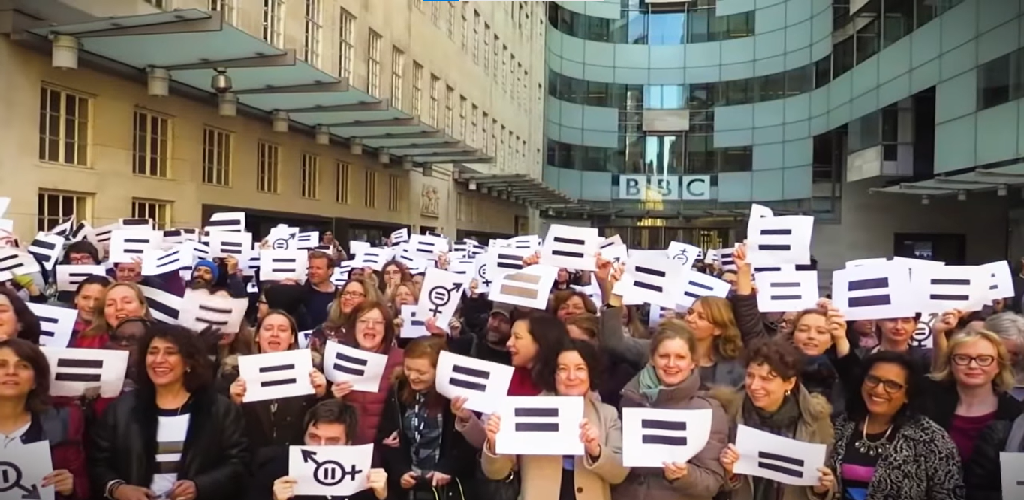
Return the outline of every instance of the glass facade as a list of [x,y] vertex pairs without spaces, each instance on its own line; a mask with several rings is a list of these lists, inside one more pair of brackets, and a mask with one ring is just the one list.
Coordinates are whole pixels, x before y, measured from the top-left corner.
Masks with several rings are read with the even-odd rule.
[[724,16],[715,16],[715,0],[693,0],[672,5],[670,10],[658,4],[652,6],[640,0],[622,0],[621,19],[610,19],[588,16],[565,8],[552,1],[548,5],[548,20],[551,27],[565,34],[579,39],[619,44],[672,45],[720,41],[751,36],[754,32],[754,12],[746,12]]

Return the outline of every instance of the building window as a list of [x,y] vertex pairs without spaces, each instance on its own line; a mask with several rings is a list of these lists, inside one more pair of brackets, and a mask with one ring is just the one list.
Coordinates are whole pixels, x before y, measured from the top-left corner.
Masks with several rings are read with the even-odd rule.
[[336,187],[336,202],[340,204],[348,204],[350,197],[350,164],[338,161],[336,165],[337,182]]
[[320,53],[323,10],[320,0],[306,0],[305,7],[305,27],[303,45],[303,59],[311,65],[318,66],[320,61]]
[[133,172],[137,175],[165,178],[169,178],[170,134],[170,120],[166,117],[147,111],[136,109],[134,115],[133,153],[134,157]]
[[368,65],[368,77],[367,92],[375,97],[380,97],[381,48],[382,36],[371,30],[369,36]]
[[446,87],[444,127],[446,134],[451,135],[453,134],[453,111],[455,96],[454,88],[450,86]]
[[455,19],[455,9],[452,1],[446,2],[447,8],[447,14],[446,29],[447,35],[449,39],[454,40]]
[[319,157],[315,155],[303,153],[301,157],[300,173],[301,177],[300,194],[303,198],[316,199],[319,197]]
[[497,119],[492,119],[491,128],[491,155],[497,156],[498,152],[498,148],[499,140],[498,142],[499,125]]
[[405,53],[396,47],[393,47],[392,56],[392,71],[391,94],[391,106],[397,109],[403,109],[403,88]]
[[366,194],[365,197],[365,206],[368,208],[376,208],[376,198],[377,176],[377,172],[366,170],[364,190]]
[[401,189],[401,178],[399,175],[389,174],[389,194],[388,207],[389,211],[396,212],[400,211],[402,198]]
[[158,9],[166,10],[167,6],[167,0],[143,0],[147,3]]
[[500,84],[502,92],[507,93],[508,67],[509,58],[509,54],[507,46],[503,46],[501,56]]
[[164,201],[141,199],[133,199],[131,217],[138,219],[148,219],[154,222],[154,229],[163,230],[173,227],[172,222],[172,203]]
[[212,11],[220,12],[224,21],[234,25],[235,22],[235,15],[236,11],[235,6],[235,0],[209,0],[209,10]]
[[464,96],[460,96],[459,103],[459,117],[457,133],[457,138],[464,140],[466,139],[467,115],[467,100]]
[[495,34],[493,41],[493,70],[492,72],[494,79],[495,84],[498,84],[499,80],[500,74],[499,68],[501,60],[500,43],[500,38]]
[[468,131],[469,135],[467,141],[468,144],[475,147],[476,146],[477,124],[478,122],[477,117],[479,112],[478,108],[475,104],[471,106],[470,121],[471,119],[470,125]]
[[354,58],[355,26],[355,18],[346,9],[341,9],[340,19],[339,48],[339,77],[351,80]]
[[469,24],[467,15],[466,10],[466,3],[461,3],[462,9],[461,36],[461,47],[463,52],[469,54]]
[[487,154],[489,153],[489,145],[490,141],[489,128],[489,116],[487,112],[482,112],[482,134],[481,139],[483,143],[481,148],[484,153]]
[[977,95],[979,111],[995,107],[1008,102],[1024,98],[1024,49],[1018,49],[1012,52],[982,64],[977,71]]
[[88,164],[91,100],[81,95],[44,86],[41,90],[40,108],[39,143],[39,159],[43,161],[84,167]]
[[53,230],[56,226],[73,218],[79,222],[89,222],[91,218],[91,195],[78,193],[55,191],[40,191],[37,195],[37,231],[44,232]]
[[258,191],[264,193],[279,194],[279,173],[280,151],[278,146],[270,143],[259,141],[258,146]]
[[231,173],[233,146],[233,135],[229,132],[205,126],[203,142],[204,155],[203,166],[203,183],[226,187],[231,185]]
[[411,107],[411,114],[415,117],[422,119],[422,111],[421,106],[422,94],[423,66],[414,61],[413,72]]
[[489,72],[490,54],[490,45],[491,31],[489,26],[485,21],[484,25],[483,48],[482,54],[483,60],[483,69],[485,74]]
[[283,34],[284,20],[284,0],[263,0],[262,38],[269,43],[277,47],[282,47],[284,40]]
[[432,1],[431,4],[431,19],[433,23],[436,27],[440,28],[441,24],[440,25],[441,14],[440,10],[441,6],[439,1]]
[[436,76],[431,74],[430,89],[429,88],[430,96],[430,100],[428,112],[428,124],[436,128],[438,124],[438,106],[440,79]]
[[479,64],[480,47],[481,41],[480,36],[481,18],[480,13],[474,10],[473,33],[472,59],[474,64]]

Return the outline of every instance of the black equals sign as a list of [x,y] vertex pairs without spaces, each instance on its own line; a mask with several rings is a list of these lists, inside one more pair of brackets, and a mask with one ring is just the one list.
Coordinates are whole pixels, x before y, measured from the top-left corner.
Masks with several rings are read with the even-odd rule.
[[[55,335],[56,328],[59,324],[59,320],[56,318],[47,316],[37,315],[41,325],[40,329],[42,334],[51,337]],[[59,365],[62,360],[58,360],[58,367]],[[101,369],[102,367],[102,361],[101,363]]]
[[[853,281],[848,282],[848,291],[853,292],[869,290],[887,290],[889,287],[889,282],[887,277],[882,277]],[[889,294],[882,294],[880,295],[874,295],[855,297],[849,297],[848,302],[848,307],[865,307],[889,305],[891,302],[891,298]]]
[[147,238],[127,238],[122,240],[127,248],[124,249],[124,253],[129,254],[140,254],[144,253],[144,249],[140,248],[132,248],[127,245],[140,245],[147,246],[151,244],[151,240]]
[[[259,374],[271,374],[279,372],[287,372],[295,369],[295,364],[284,364],[282,365],[278,365],[262,367],[259,368]],[[263,388],[284,386],[298,383],[297,378],[292,377],[288,378],[273,380],[266,380],[261,382],[260,385]]]
[[[55,370],[54,380],[60,382],[98,383],[102,381],[102,372],[104,364],[104,360],[91,360],[60,358],[57,362],[57,370]],[[61,372],[61,368],[67,369],[84,370],[95,370],[95,373]]]
[[367,360],[347,355],[339,352],[335,356],[336,363],[334,363],[333,367],[336,371],[359,377],[364,376],[367,364]]
[[[225,316],[230,317],[233,311],[232,309],[226,309],[203,305],[199,305],[199,313],[209,313],[219,318]],[[227,326],[229,320],[223,319],[217,319],[213,320],[207,319],[201,314],[196,317],[202,322],[212,326],[222,328]]]
[[496,265],[498,268],[518,270],[523,268],[522,257],[514,254],[498,254],[496,260]]
[[[936,279],[931,279],[929,283],[933,286],[961,286],[968,287],[972,284],[970,279],[950,279],[938,278]],[[970,300],[970,295],[946,294],[930,294],[929,297],[932,300],[959,301],[966,301]]]
[[[275,258],[271,260],[272,272],[281,273],[294,272],[295,270],[296,260],[288,258]],[[289,267],[282,267],[287,266]]]
[[780,295],[774,294],[775,289],[790,289],[794,288],[798,289],[801,287],[801,283],[797,282],[785,282],[783,283],[775,283],[771,284],[772,293],[770,295],[770,300],[799,300],[803,297],[798,294],[794,295],[788,294],[784,294],[789,290],[780,290]]
[[[642,274],[656,278],[663,279],[667,276],[664,271],[656,269],[638,266],[634,269],[636,273]],[[639,281],[635,281],[634,286],[659,293],[662,293],[664,287],[653,284]]]
[[[453,375],[449,380],[449,382],[452,386],[480,392],[486,392],[487,386],[486,384],[489,379],[490,374],[488,371],[476,369],[459,365],[453,365],[452,369]],[[463,378],[458,378],[454,375],[459,375],[478,380],[476,381]]]
[[704,295],[699,295],[697,291],[690,291],[690,288],[695,288],[709,293],[713,291],[712,287],[696,281],[689,281],[688,284],[687,290],[684,291],[684,295],[696,299],[701,297]]
[[[557,236],[553,238],[553,243],[583,247],[586,243],[584,240],[571,238],[557,237]],[[573,258],[583,258],[584,256],[583,252],[577,251],[571,251],[552,249],[552,255],[557,256]]]
[[[673,421],[649,419],[641,419],[641,428],[647,431],[661,431],[684,432],[688,429],[685,421]],[[658,434],[652,433],[644,433],[642,436],[642,443],[647,444],[677,446],[685,446],[688,442],[686,436]]]
[[[560,432],[560,426],[558,422],[516,422],[515,428],[516,432],[556,433]],[[513,415],[518,418],[559,418],[559,408],[516,408]]]
[[[763,251],[788,251],[792,249],[791,244],[758,244],[756,249]],[[792,229],[762,229],[759,234],[761,237],[776,236],[792,236]],[[732,258],[732,254],[730,254],[730,259]]]
[[769,452],[758,452],[758,467],[770,471],[797,478],[803,478],[804,474],[802,469],[804,466],[804,461],[796,458]]

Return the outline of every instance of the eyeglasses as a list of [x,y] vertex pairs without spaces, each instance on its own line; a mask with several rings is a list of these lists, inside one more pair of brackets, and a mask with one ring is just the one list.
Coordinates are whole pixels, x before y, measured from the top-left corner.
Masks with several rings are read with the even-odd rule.
[[986,355],[972,356],[964,354],[955,354],[950,357],[953,363],[958,366],[969,366],[972,361],[976,363],[980,367],[987,367],[992,365],[996,361],[996,357],[991,355]]
[[874,375],[868,374],[864,380],[864,384],[870,388],[873,389],[881,385],[886,393],[890,394],[894,394],[904,390],[906,386],[904,384],[888,379],[884,379]]

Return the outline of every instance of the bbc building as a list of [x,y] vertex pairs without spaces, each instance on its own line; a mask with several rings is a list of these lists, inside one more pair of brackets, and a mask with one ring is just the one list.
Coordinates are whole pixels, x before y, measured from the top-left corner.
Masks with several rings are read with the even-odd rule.
[[544,184],[579,202],[541,212],[543,223],[594,226],[607,235],[618,233],[633,248],[663,248],[678,239],[713,249],[743,240],[750,204],[765,204],[779,214],[815,215],[813,252],[823,270],[835,269],[854,258],[900,255],[971,264],[1024,255],[1024,104],[1023,0],[596,0],[547,3]]

